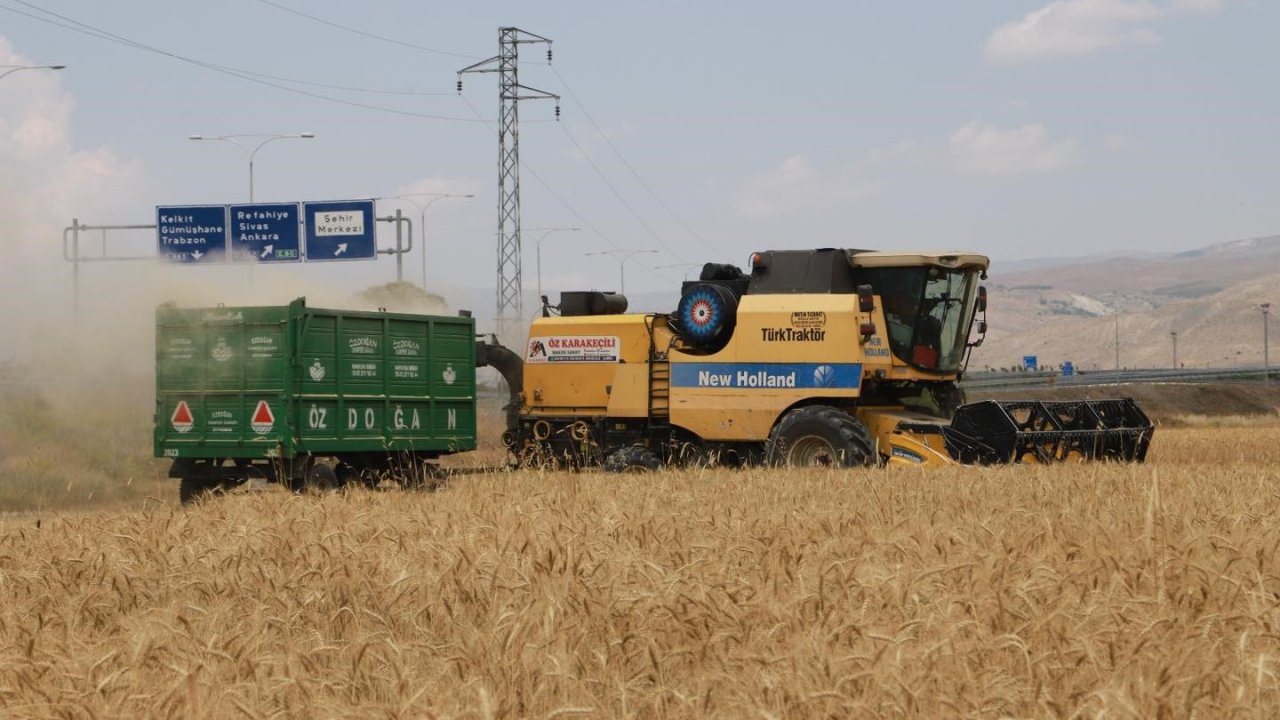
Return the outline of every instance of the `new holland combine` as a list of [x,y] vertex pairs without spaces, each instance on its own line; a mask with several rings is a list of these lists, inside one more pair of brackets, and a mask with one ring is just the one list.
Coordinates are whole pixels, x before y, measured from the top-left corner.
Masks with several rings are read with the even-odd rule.
[[169,475],[180,479],[183,500],[260,478],[300,489],[395,478],[410,485],[428,483],[438,457],[476,448],[476,366],[495,366],[511,390],[503,441],[518,465],[647,469],[670,465],[746,464],[860,466],[893,463],[929,465],[1144,459],[1154,429],[1142,410],[1129,399],[1073,402],[965,402],[958,385],[969,350],[981,343],[986,330],[985,256],[956,252],[915,253],[829,250],[757,252],[747,273],[732,265],[707,264],[698,280],[685,283],[673,313],[626,314],[626,298],[607,292],[565,292],[556,307],[545,301],[522,353],[476,338],[472,318],[312,309],[301,298],[284,307],[158,309],[155,455],[174,459]]
[[1131,399],[1070,402],[965,402],[958,384],[970,349],[981,344],[985,331],[987,257],[964,252],[888,252],[824,249],[754,253],[747,273],[732,265],[707,264],[698,280],[685,282],[674,313],[625,314],[626,298],[609,292],[566,292],[557,307],[543,299],[543,316],[533,322],[523,356],[491,343],[478,347],[478,363],[498,366],[511,389],[504,443],[520,464],[602,465],[609,470],[655,468],[665,464],[746,464],[863,466],[887,463],[935,465],[1102,460],[1143,461],[1153,432],[1152,423]]

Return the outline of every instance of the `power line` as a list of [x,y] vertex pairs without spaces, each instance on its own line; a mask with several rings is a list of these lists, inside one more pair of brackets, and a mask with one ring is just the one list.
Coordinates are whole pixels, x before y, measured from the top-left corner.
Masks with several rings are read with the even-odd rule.
[[601,170],[567,129],[561,126],[569,140],[600,179],[639,224],[668,252],[677,259],[684,263],[684,258],[666,243],[636,211]]
[[692,236],[713,252],[719,253],[722,251],[710,243],[691,227],[681,216],[674,212],[662,198],[639,174],[634,167],[610,140],[608,136],[596,122],[585,106],[555,67],[550,68],[560,81],[565,90],[566,95],[571,99],[595,129],[600,137],[606,143],[641,186],[645,188],[658,204]]
[[[535,181],[583,226],[600,238],[611,247],[619,250],[624,249],[620,244],[598,228],[586,218],[548,183],[535,169],[522,159],[520,163],[521,167],[533,177]],[[646,264],[636,261],[636,264],[642,267],[655,277],[669,283],[676,282],[669,277]],[[475,116],[480,117],[479,110],[463,95],[463,100]],[[492,125],[491,121],[485,120],[485,125]],[[492,132],[496,135],[496,128],[489,128]]]
[[331,21],[267,0],[258,0],[258,2],[309,20],[334,28],[358,35],[400,46],[440,55],[476,60],[480,57],[455,52],[447,51],[398,40],[372,33]]
[[62,22],[0,4],[0,9],[81,34],[170,58],[253,83],[316,99],[344,105],[405,116],[456,122],[478,122],[471,118],[439,115],[377,105],[331,96],[285,85],[264,79],[267,75],[234,69],[182,55],[156,47],[88,25],[21,0],[11,0],[62,21]]

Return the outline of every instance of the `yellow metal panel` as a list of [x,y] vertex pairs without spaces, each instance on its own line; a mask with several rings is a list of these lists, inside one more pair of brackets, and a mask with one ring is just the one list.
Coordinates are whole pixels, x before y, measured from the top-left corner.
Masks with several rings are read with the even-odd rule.
[[[619,368],[632,364],[643,370],[649,351],[649,336],[644,315],[608,315],[598,316],[540,318],[532,324],[525,354],[524,385],[526,406],[531,411],[541,414],[549,412],[598,415],[604,414],[611,404],[609,388],[616,385]],[[557,349],[554,344],[567,345],[572,339],[617,339],[616,344],[605,343],[604,347],[613,349],[615,359],[607,361],[576,359],[572,351],[552,362]],[[592,357],[592,352],[605,353],[603,347],[580,350],[577,358]]]
[[942,250],[926,250],[912,252],[890,251],[849,251],[848,256],[852,265],[856,267],[907,267],[938,266],[950,268],[973,267],[984,269],[989,268],[989,260],[987,256],[960,251]]
[[618,366],[613,382],[612,389],[608,402],[608,416],[613,417],[645,418],[648,413],[649,366],[645,364],[627,363]]
[[932,424],[943,424],[936,418],[897,407],[860,407],[857,412],[858,419],[865,424],[876,442],[877,451],[891,464],[923,465],[934,466],[954,463],[947,451],[941,434],[921,434],[899,431],[898,427],[901,421]]
[[735,441],[761,441],[766,440],[777,418],[785,408],[807,396],[804,391],[725,391],[688,390],[678,394],[673,391],[670,415],[673,424],[691,431],[708,440]]
[[[726,347],[714,354],[697,355],[681,351],[672,351],[671,422],[710,440],[765,441],[782,412],[798,401],[823,396],[840,405],[858,397],[864,358],[860,341],[856,295],[821,294],[744,296],[739,305],[734,335]],[[841,387],[815,386],[814,372],[841,379]]]

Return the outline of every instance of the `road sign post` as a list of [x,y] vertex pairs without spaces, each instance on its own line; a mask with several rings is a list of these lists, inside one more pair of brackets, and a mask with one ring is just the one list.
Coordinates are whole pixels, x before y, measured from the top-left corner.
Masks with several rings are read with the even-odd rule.
[[300,244],[301,234],[300,225],[301,217],[298,203],[278,203],[271,204],[231,205],[228,209],[230,233],[231,260],[235,262],[263,263],[280,262],[297,262],[301,260]]
[[227,249],[227,206],[161,206],[157,207],[157,230],[158,252],[160,258],[173,263],[194,264],[225,261]]
[[374,203],[371,199],[362,201],[316,202],[302,204],[305,227],[305,252],[307,261],[338,261],[375,259],[376,253]]

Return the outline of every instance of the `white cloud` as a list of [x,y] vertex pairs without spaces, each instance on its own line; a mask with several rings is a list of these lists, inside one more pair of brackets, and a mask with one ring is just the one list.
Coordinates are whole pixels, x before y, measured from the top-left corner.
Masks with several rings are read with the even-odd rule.
[[[51,238],[60,237],[61,226],[70,224],[71,217],[98,217],[117,208],[137,206],[146,173],[140,161],[119,158],[110,148],[76,149],[71,141],[74,100],[62,89],[59,74],[51,71],[21,71],[3,79],[3,101],[0,105],[0,212],[6,220],[0,227],[0,242],[7,258],[48,258]],[[0,65],[28,65],[32,62],[16,53],[5,39],[0,37]]]
[[739,188],[732,201],[733,208],[740,215],[749,218],[760,218],[797,212],[827,209],[849,203],[869,196],[876,191],[876,183],[864,177],[854,168],[845,168],[829,171],[815,168],[804,155],[796,155],[786,159],[776,167],[747,179]]
[[1135,140],[1129,135],[1122,133],[1107,133],[1103,139],[1103,146],[1108,150],[1112,152],[1123,152],[1129,150],[1135,146]]
[[1170,3],[1156,3],[1149,0],[1057,0],[1029,13],[1020,20],[1004,24],[993,32],[987,40],[984,52],[987,59],[994,62],[1016,63],[1050,58],[1076,56],[1111,47],[1156,44],[1162,39],[1154,26],[1164,19],[1178,15],[1210,14],[1221,11],[1227,0],[1174,0]]
[[[32,70],[12,73],[0,82],[0,219],[0,305],[9,308],[41,308],[53,313],[68,306],[70,267],[62,258],[62,231],[75,217],[90,223],[120,222],[120,212],[136,210],[147,195],[145,167],[139,161],[122,158],[109,148],[75,148],[72,138],[73,99],[62,87],[60,74],[52,71]],[[20,313],[12,313],[0,325],[0,359],[14,350],[30,331]],[[6,39],[0,37],[0,65],[30,65],[35,63],[17,53]],[[113,303],[134,285],[124,280],[112,295]],[[90,255],[100,253],[96,241],[83,254]],[[122,274],[125,269],[112,264],[113,273]]]
[[1055,139],[1043,125],[1034,124],[1008,129],[971,122],[956,130],[949,142],[948,153],[955,169],[964,174],[995,176],[1053,172],[1070,167],[1078,161],[1077,142],[1071,137]]

